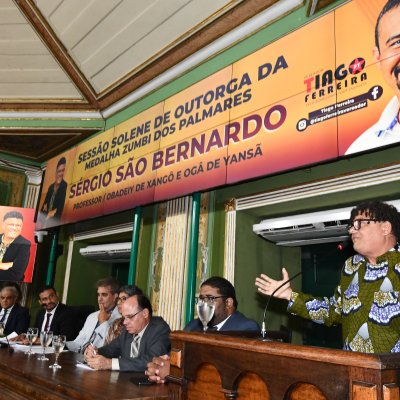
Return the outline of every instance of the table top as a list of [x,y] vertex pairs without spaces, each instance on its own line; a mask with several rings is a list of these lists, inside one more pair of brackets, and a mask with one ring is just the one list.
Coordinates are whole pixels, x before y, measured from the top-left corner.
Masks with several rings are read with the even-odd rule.
[[47,389],[68,397],[79,399],[113,400],[126,399],[161,399],[169,397],[166,385],[159,385],[143,386],[132,383],[131,378],[142,374],[129,372],[107,371],[96,371],[78,367],[77,362],[82,360],[82,356],[71,352],[64,352],[60,354],[58,362],[63,368],[54,370],[48,366],[54,363],[54,355],[48,354],[49,361],[38,361],[38,354],[26,355],[21,351],[10,352],[8,348],[0,348],[0,381],[10,382],[10,377],[20,383],[24,381]]

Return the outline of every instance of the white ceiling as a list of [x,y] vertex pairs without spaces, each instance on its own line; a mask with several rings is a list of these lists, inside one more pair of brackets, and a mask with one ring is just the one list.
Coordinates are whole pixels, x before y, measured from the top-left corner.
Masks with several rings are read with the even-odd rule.
[[72,83],[69,77],[61,68],[53,56],[39,38],[34,30],[12,0],[0,0],[0,95],[1,101],[20,99],[37,99],[46,98],[51,99],[70,98],[82,99],[82,96]]
[[[140,69],[219,16],[243,0],[69,0],[32,0],[40,13],[39,18],[44,18],[44,26],[48,25],[91,87],[97,94],[105,92]],[[13,0],[0,0],[0,53],[2,60],[0,64],[0,96],[3,101],[28,98],[43,99],[74,99],[82,101],[83,97],[67,74],[54,58],[51,50],[46,47]]]
[[[101,129],[105,119],[222,51],[293,10],[305,4],[305,0],[0,0],[0,140],[0,154],[11,155],[38,162],[43,162]],[[325,5],[335,0],[311,0]]]

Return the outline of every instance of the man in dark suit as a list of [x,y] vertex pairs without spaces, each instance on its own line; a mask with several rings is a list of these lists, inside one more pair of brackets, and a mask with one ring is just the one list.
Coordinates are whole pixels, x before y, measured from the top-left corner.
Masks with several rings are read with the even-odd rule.
[[3,232],[0,236],[0,280],[9,281],[23,281],[25,272],[29,261],[31,244],[30,241],[25,238],[21,235],[23,224],[23,215],[18,211],[10,211],[5,214],[3,218]]
[[55,180],[49,187],[46,196],[40,209],[39,222],[42,228],[57,225],[59,224],[64,207],[65,200],[68,184],[64,179],[64,175],[66,170],[66,164],[67,162],[65,157],[62,157],[58,160],[55,172]]
[[170,341],[169,339],[170,329],[167,323],[160,317],[153,317],[151,304],[147,297],[142,294],[137,294],[127,299],[122,306],[122,313],[125,328],[118,337],[108,344],[98,349],[92,346],[88,346],[85,352],[85,358],[89,366],[98,370],[102,369],[128,371],[145,371],[147,363],[155,356],[169,352],[170,348]]
[[15,286],[7,286],[7,284],[0,290],[0,304],[1,308],[0,313],[0,320],[4,325],[4,335],[8,336],[9,335],[14,332],[19,335],[26,332],[29,326],[30,317],[28,309],[19,305],[17,301],[19,297],[19,293]]
[[76,330],[74,320],[74,314],[71,308],[59,302],[58,296],[54,287],[50,286],[44,286],[39,292],[39,302],[43,309],[39,311],[36,317],[35,326],[41,331],[52,331],[54,335],[65,335],[68,340],[73,340],[76,335]]
[[[200,290],[200,294],[196,301],[202,301],[210,304],[214,304],[215,308],[213,317],[208,324],[208,329],[218,331],[256,331],[260,332],[260,327],[256,321],[249,319],[237,310],[238,304],[234,287],[229,281],[219,276],[215,276],[208,279],[201,284]],[[161,356],[153,358],[152,362],[148,364],[146,372],[150,380],[160,383],[164,383],[170,369],[169,356],[165,354]],[[185,328],[186,331],[203,331],[203,323],[198,319],[194,319],[187,324]]]
[[[236,297],[235,290],[232,284],[223,277],[215,276],[208,279],[201,284],[199,297],[195,300],[214,304],[215,308],[213,317],[208,324],[208,329],[219,331],[260,331],[260,327],[256,321],[249,319],[237,310],[238,303]],[[194,319],[187,324],[184,330],[189,331],[203,331],[203,323],[198,319]]]

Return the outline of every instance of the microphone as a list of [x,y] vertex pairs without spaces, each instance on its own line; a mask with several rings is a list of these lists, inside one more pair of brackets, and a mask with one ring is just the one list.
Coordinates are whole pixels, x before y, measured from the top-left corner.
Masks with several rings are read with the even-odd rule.
[[276,292],[288,283],[294,279],[302,274],[302,271],[301,271],[297,273],[290,278],[285,281],[274,290],[269,297],[265,307],[263,316],[262,327],[261,332],[262,340],[269,340],[267,339],[266,338],[266,329],[265,325],[266,315],[271,298],[275,295]]

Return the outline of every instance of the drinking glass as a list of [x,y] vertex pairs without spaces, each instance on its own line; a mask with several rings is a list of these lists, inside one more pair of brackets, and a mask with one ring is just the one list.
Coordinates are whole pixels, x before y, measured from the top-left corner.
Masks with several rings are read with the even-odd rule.
[[198,299],[197,306],[197,310],[199,318],[203,325],[203,331],[205,332],[208,328],[208,324],[212,318],[214,314],[215,309],[215,305],[213,301],[206,301],[202,299]]
[[35,353],[32,351],[32,347],[33,341],[37,338],[38,334],[38,328],[28,328],[26,335],[27,338],[29,342],[29,350],[24,354],[30,355]]
[[5,326],[3,322],[0,322],[0,337],[3,337],[4,336],[4,332]]
[[57,335],[53,336],[52,346],[54,350],[55,356],[55,360],[54,364],[50,365],[49,368],[58,369],[58,368],[62,368],[58,363],[58,359],[60,354],[63,350],[65,346],[66,342],[66,336],[64,335]]
[[46,357],[45,353],[46,347],[49,346],[52,340],[53,336],[53,332],[51,331],[41,331],[40,334],[40,340],[41,344],[43,347],[43,353],[39,358],[38,356],[38,360],[43,361],[45,361],[50,360]]

